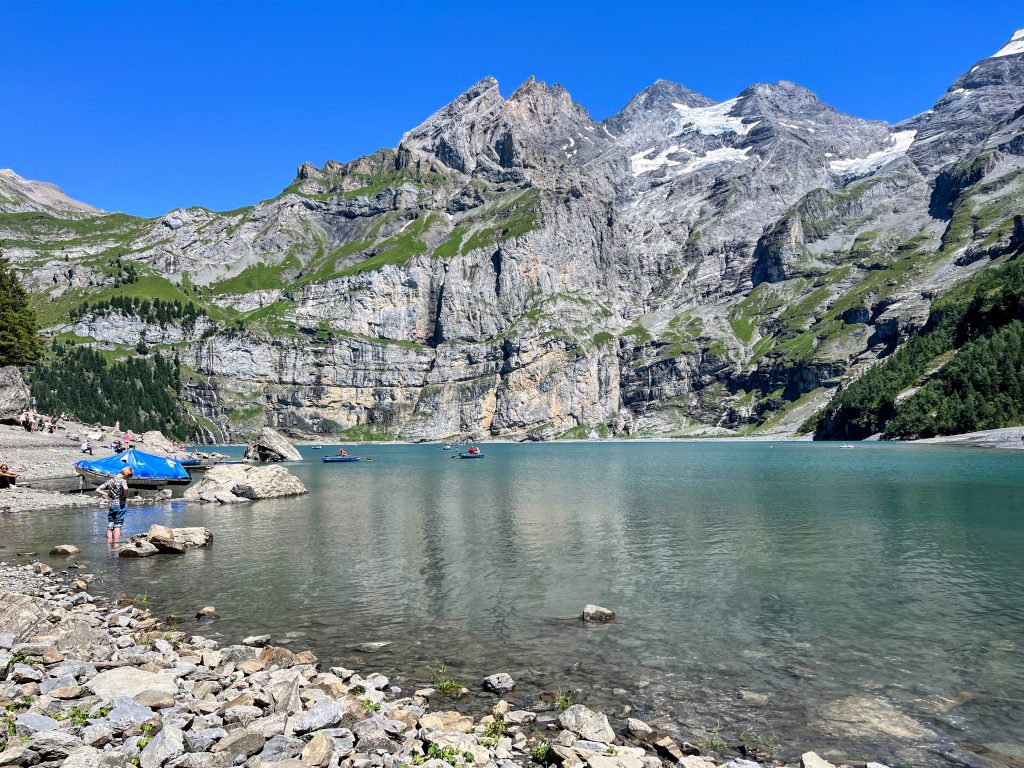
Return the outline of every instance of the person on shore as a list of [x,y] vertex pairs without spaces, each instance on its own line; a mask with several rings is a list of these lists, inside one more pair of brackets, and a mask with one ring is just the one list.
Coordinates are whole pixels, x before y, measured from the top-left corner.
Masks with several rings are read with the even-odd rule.
[[128,480],[134,475],[133,468],[125,466],[117,475],[96,488],[96,492],[110,501],[107,518],[107,531],[106,538],[107,542],[115,544],[119,543],[121,531],[127,512],[128,488]]
[[17,474],[10,470],[7,464],[0,464],[0,489],[12,488],[16,483]]
[[87,439],[81,443],[81,452],[93,455],[93,449],[90,441]]

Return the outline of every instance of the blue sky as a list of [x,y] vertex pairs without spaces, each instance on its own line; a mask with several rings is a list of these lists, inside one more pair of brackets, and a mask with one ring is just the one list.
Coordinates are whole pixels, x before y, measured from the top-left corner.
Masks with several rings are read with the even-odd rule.
[[1022,2],[865,2],[715,3],[401,2],[359,3],[325,2],[36,2],[1,0],[0,163],[26,177],[54,182],[74,197],[109,210],[157,216],[176,206],[201,205],[223,211],[273,196],[290,182],[299,163],[347,160],[397,142],[402,134],[484,75],[497,76],[505,96],[530,75],[563,85],[598,120],[616,113],[632,95],[659,78],[674,80],[717,100],[730,98],[752,82],[788,79],[810,88],[838,109],[864,117],[898,121],[929,108],[960,72],[999,49],[1024,22]]

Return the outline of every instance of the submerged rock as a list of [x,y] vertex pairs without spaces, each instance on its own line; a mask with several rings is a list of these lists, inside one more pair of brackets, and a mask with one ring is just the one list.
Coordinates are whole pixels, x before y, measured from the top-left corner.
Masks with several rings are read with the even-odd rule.
[[255,441],[248,446],[243,456],[244,460],[266,462],[291,461],[301,461],[302,457],[298,450],[279,433],[270,427],[264,427]]
[[51,549],[49,554],[52,556],[67,556],[81,553],[80,549],[73,545],[69,544],[56,545]]

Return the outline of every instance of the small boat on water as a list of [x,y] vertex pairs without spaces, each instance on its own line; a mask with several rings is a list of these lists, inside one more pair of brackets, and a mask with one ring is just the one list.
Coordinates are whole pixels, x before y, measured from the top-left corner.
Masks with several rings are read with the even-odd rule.
[[205,471],[221,463],[227,463],[224,456],[220,454],[190,454],[177,459],[181,466],[189,472],[200,471]]
[[444,444],[443,449],[445,451],[451,451],[452,449],[452,445],[448,443]]
[[312,445],[312,450],[321,450],[323,446],[321,445],[314,445],[313,447]]
[[458,454],[458,458],[463,459],[481,459],[486,457],[482,452],[476,451],[467,451],[465,452],[461,452]]
[[322,456],[322,462],[326,463],[349,462],[356,462],[366,460],[361,457],[353,456]]
[[146,453],[135,449],[130,449],[114,455],[100,459],[79,461],[74,466],[75,472],[94,485],[100,485],[118,474],[126,466],[131,466],[134,474],[127,484],[131,488],[156,489],[171,485],[186,485],[191,482],[191,477],[178,460]]
[[851,449],[855,447],[851,445],[845,443],[839,446],[839,447],[843,449]]

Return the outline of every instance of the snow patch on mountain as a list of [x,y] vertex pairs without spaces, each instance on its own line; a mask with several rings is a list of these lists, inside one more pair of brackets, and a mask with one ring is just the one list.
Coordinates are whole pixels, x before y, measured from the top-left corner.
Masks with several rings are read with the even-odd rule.
[[731,132],[741,136],[747,134],[756,123],[746,125],[742,122],[742,118],[728,115],[739,99],[733,99],[706,107],[691,107],[684,104],[674,102],[672,105],[680,116],[680,123],[684,131],[694,131],[703,135],[716,136]]
[[1011,38],[1010,42],[993,55],[992,58],[1001,57],[1020,54],[1024,54],[1024,29],[1016,31]]
[[[667,167],[679,168],[676,172],[679,175],[693,173],[709,166],[727,162],[737,162],[749,159],[750,148],[741,149],[724,147],[712,150],[697,157],[694,152],[685,147],[674,145],[658,152],[654,147],[631,156],[630,161],[633,175],[638,176],[651,171]],[[693,157],[685,162],[670,158],[671,155],[689,154]]]
[[870,174],[905,154],[913,142],[917,134],[917,130],[909,130],[895,132],[890,138],[889,146],[861,158],[853,158],[834,160],[829,163],[829,168],[832,173],[843,177],[852,178]]

